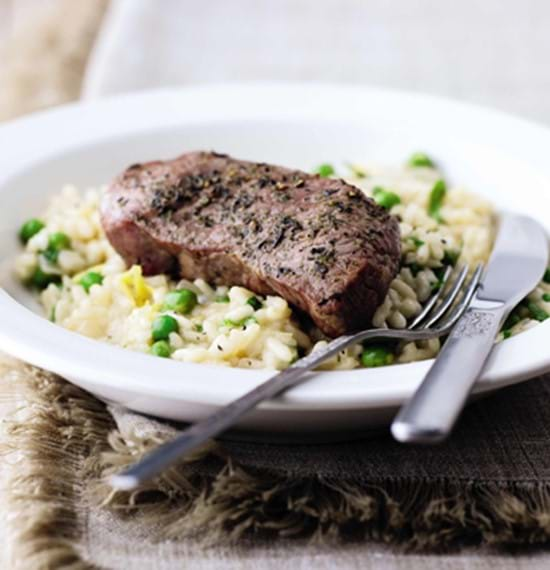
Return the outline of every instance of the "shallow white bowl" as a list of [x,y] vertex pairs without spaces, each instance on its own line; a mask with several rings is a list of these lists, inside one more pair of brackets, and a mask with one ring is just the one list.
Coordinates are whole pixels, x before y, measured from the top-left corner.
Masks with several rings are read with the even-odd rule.
[[[131,163],[174,156],[193,149],[215,149],[242,158],[272,162],[307,169],[320,162],[371,161],[398,163],[415,150],[423,150],[437,158],[449,179],[493,200],[499,208],[530,214],[550,228],[550,130],[489,110],[425,96],[369,88],[311,84],[238,84],[156,91],[60,108],[0,126],[0,287],[0,349],[56,373],[108,401],[117,402],[135,410],[167,418],[194,421],[240,395],[270,376],[270,371],[254,371],[175,362],[138,354],[81,337],[47,321],[30,295],[12,278],[11,269],[18,245],[15,235],[22,220],[40,213],[50,195],[67,182],[83,187],[103,184]],[[326,434],[341,430],[356,431],[386,424],[396,409],[413,392],[431,365],[430,361],[372,369],[320,373],[275,401],[267,402],[243,421],[241,427],[255,431]],[[476,392],[492,390],[550,371],[550,320],[496,347]]]

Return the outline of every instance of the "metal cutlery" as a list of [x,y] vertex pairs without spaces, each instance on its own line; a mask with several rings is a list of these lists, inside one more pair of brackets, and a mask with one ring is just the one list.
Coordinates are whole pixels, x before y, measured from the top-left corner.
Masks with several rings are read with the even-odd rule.
[[531,218],[506,213],[501,219],[498,236],[485,274],[469,308],[461,316],[420,387],[408,403],[404,405],[392,424],[392,433],[397,440],[410,443],[436,443],[448,436],[459,415],[474,384],[481,373],[494,345],[495,339],[509,313],[540,282],[548,263],[548,239],[543,228]]
[[110,478],[112,486],[119,489],[133,489],[156,475],[196,447],[231,427],[244,415],[263,401],[276,396],[306,379],[308,372],[346,348],[352,345],[363,341],[383,338],[410,341],[426,340],[448,334],[467,309],[474,295],[482,273],[482,266],[478,266],[469,280],[469,266],[464,266],[454,278],[452,268],[447,268],[439,288],[426,303],[421,313],[416,317],[407,330],[383,329],[368,329],[353,335],[343,336],[333,340],[324,348],[308,355],[241,397],[220,409],[212,415],[189,427],[173,440],[160,446],[149,454],[142,460],[121,473]]

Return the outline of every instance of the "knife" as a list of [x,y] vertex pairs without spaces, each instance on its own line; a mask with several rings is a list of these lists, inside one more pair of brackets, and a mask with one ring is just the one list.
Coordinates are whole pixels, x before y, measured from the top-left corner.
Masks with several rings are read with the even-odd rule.
[[511,214],[502,214],[496,242],[481,284],[469,308],[453,329],[437,358],[421,385],[409,402],[405,404],[394,420],[390,430],[397,441],[409,443],[438,443],[449,435],[463,407],[474,384],[482,372],[503,323],[514,307],[535,288],[542,278],[548,264],[548,239],[544,230],[537,222],[529,217]]

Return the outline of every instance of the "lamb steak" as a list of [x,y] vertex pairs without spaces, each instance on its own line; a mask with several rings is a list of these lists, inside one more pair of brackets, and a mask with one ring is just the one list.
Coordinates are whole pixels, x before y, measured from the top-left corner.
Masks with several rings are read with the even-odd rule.
[[383,300],[398,269],[400,260],[400,238],[397,220],[358,189],[342,180],[326,178],[274,165],[237,160],[225,155],[212,152],[190,152],[172,160],[132,165],[109,186],[101,205],[102,224],[112,245],[128,264],[141,264],[145,275],[175,272],[187,279],[202,278],[213,284],[242,285],[260,294],[278,294],[309,315],[317,326],[328,336],[336,336],[368,327],[376,309]]

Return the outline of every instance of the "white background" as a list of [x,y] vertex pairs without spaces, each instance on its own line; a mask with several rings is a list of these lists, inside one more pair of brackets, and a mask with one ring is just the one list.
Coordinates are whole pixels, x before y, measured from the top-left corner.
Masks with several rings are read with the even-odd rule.
[[496,107],[550,123],[550,2],[545,0],[155,0],[113,0],[106,29],[95,55],[87,86],[90,96],[152,86],[230,80],[269,79],[309,79],[367,83],[447,95]]

